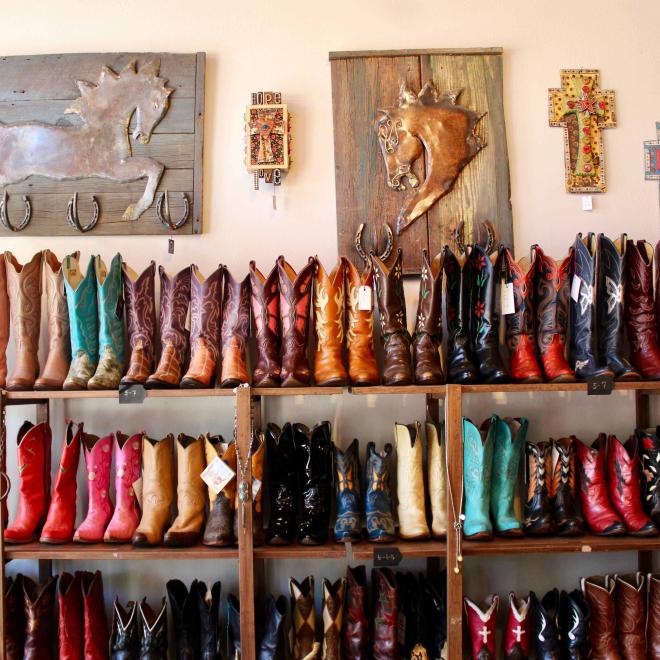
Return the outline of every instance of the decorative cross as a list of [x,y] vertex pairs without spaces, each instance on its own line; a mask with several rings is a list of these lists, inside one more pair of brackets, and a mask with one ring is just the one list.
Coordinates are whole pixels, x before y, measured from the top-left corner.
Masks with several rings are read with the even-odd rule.
[[479,632],[478,634],[482,636],[484,645],[487,645],[488,641],[488,637],[490,634],[490,632],[486,626],[484,626]]
[[647,180],[660,180],[660,122],[656,122],[656,130],[657,140],[644,141],[645,178]]
[[519,643],[522,641],[522,635],[523,635],[525,631],[521,627],[519,623],[518,626],[511,631],[516,635],[516,642]]
[[616,126],[616,118],[614,106],[615,92],[610,90],[599,90],[599,74],[598,70],[569,69],[561,71],[561,88],[549,88],[549,117],[550,125],[564,128],[566,180],[566,190],[573,193],[596,192],[605,192],[605,162],[602,129]]

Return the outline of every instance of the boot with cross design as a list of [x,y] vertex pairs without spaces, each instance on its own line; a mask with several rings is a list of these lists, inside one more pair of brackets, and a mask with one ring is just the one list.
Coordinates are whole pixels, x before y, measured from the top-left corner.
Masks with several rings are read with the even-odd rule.
[[530,597],[524,598],[517,598],[514,592],[510,592],[508,614],[504,640],[504,653],[505,660],[523,660],[527,658],[529,654],[530,628]]
[[490,598],[490,604],[483,610],[479,605],[468,598],[464,597],[464,606],[468,627],[473,660],[495,660],[496,656],[495,645],[495,635],[499,602],[499,597],[494,593]]

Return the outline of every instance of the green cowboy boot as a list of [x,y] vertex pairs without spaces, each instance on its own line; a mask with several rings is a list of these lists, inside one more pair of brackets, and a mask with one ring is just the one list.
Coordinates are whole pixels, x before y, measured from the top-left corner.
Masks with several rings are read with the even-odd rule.
[[492,474],[491,511],[495,532],[499,536],[519,537],[523,535],[522,524],[514,510],[514,500],[519,473],[519,469],[528,427],[528,420],[524,418],[511,418],[501,419],[494,415],[494,450]]
[[80,390],[87,389],[88,380],[93,376],[98,360],[98,311],[97,302],[96,279],[94,268],[94,257],[90,258],[86,273],[83,277],[79,262],[75,255],[69,255],[64,260],[62,266],[69,318],[72,360],[67,377],[63,385],[63,390]]
[[466,539],[475,540],[490,540],[492,536],[492,526],[489,514],[490,510],[491,482],[493,455],[495,422],[498,418],[494,415],[478,428],[467,418],[463,418],[463,447],[465,507],[464,534]]
[[95,257],[95,268],[97,283],[99,323],[99,361],[94,376],[88,381],[88,389],[94,390],[117,389],[124,371],[125,336],[122,283],[121,256],[118,252],[111,262],[109,269],[105,265],[100,256]]

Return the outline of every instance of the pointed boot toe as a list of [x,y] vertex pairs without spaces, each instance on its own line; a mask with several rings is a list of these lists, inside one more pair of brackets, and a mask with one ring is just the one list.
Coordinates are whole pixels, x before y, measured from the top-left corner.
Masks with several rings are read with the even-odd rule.
[[638,530],[634,531],[629,531],[630,535],[638,537],[651,537],[658,536],[658,529],[653,522],[649,522],[642,527]]
[[624,524],[620,522],[615,522],[606,528],[601,532],[596,532],[596,534],[604,536],[621,536],[626,533],[626,529]]
[[132,545],[136,547],[149,547],[153,545],[145,533],[137,531],[133,534],[132,541]]

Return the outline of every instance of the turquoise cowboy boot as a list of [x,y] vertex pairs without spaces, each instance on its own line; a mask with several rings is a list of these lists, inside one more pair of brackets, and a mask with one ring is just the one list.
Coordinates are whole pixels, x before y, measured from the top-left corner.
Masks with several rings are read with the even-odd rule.
[[491,511],[495,533],[502,536],[518,537],[523,535],[522,528],[522,523],[517,516],[514,509],[514,500],[519,474],[519,469],[528,427],[528,420],[524,418],[508,418],[504,420],[494,415],[494,451],[492,472]]
[[111,263],[108,270],[100,256],[96,256],[95,263],[98,297],[99,327],[99,361],[94,376],[88,381],[88,389],[94,390],[117,389],[124,371],[125,339],[125,331],[123,313],[121,254],[116,254]]
[[83,277],[79,262],[75,255],[70,255],[64,258],[62,266],[69,318],[72,360],[67,377],[63,385],[63,390],[82,390],[87,388],[88,381],[94,374],[98,360],[98,311],[97,302],[96,279],[94,268],[94,257],[90,258],[86,273]]
[[494,435],[495,421],[499,418],[495,415],[482,424],[481,429],[477,428],[469,419],[463,417],[463,450],[465,507],[464,534],[467,539],[476,540],[490,540],[492,536],[492,526],[489,514],[490,510],[491,480],[493,457]]

